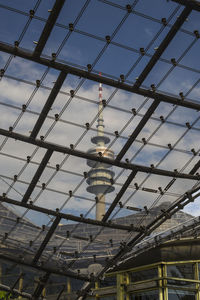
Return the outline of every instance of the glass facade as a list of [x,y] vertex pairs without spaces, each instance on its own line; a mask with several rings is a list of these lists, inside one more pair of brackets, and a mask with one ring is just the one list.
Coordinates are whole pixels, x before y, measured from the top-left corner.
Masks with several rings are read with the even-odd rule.
[[[45,272],[42,272],[29,267],[21,266],[17,266],[9,262],[4,261],[0,263],[0,299],[26,299],[28,298],[18,297],[13,294],[11,295],[4,290],[4,286],[15,285],[15,289],[17,289],[21,292],[22,291],[29,294],[33,294],[36,289],[39,285],[43,276],[45,275]],[[86,281],[79,280],[58,275],[51,274],[47,284],[45,286],[42,291],[42,299],[51,300],[57,299],[59,294],[63,289],[63,292],[59,299],[60,300],[75,300],[77,297],[77,291],[81,289],[85,282]],[[15,279],[18,278],[18,280]]]
[[[194,261],[160,262],[153,264],[106,274],[105,278],[95,283],[91,293],[87,299],[94,300],[177,300],[200,300],[200,282],[199,278],[200,266],[200,260]],[[77,291],[81,289],[85,282],[75,280],[71,278],[67,278],[53,274],[42,292],[43,297],[50,300],[56,299],[61,290],[64,288],[64,290],[60,300],[73,300],[77,299]],[[18,288],[23,290],[28,293],[33,293],[44,273],[36,272],[32,272],[26,273],[26,276],[21,277],[17,285]],[[14,282],[13,274],[23,274],[25,267],[15,267],[11,269],[11,264],[1,263],[0,282],[1,284],[5,284],[9,282]]]
[[186,278],[191,279],[195,279],[195,271],[194,273],[195,264],[184,263],[180,263],[182,264],[170,265],[167,267],[167,275],[171,277]]
[[158,277],[158,269],[156,268],[152,268],[154,269],[148,269],[143,271],[133,272],[130,273],[130,279],[132,282],[136,282],[150,279]]
[[130,295],[130,299],[133,300],[159,300],[159,291],[157,290],[153,290],[155,291],[143,292],[132,294]]
[[172,262],[168,262],[156,263],[153,265],[144,266],[108,274],[103,285],[102,281],[93,291],[93,295],[95,295],[95,299],[103,300],[104,299],[109,300],[113,299],[126,300],[176,300],[200,300],[200,282],[199,278],[200,268],[200,260],[196,261]]
[[99,281],[99,286],[102,287],[116,286],[116,276],[111,276],[113,277],[107,277],[103,280]]
[[194,300],[196,299],[195,292],[186,291],[178,290],[168,290],[168,298],[171,300]]

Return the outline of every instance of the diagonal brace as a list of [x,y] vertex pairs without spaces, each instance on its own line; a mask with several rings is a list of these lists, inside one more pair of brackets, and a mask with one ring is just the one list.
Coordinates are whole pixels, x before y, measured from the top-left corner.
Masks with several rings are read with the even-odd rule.
[[[37,140],[31,139],[31,138],[24,135],[8,131],[4,129],[0,129],[0,135],[6,136],[13,139],[18,140],[44,148],[48,149],[50,154],[52,150],[53,151],[54,151],[86,159],[89,159],[93,161],[100,162],[108,164],[125,169],[134,170],[141,172],[154,174],[163,176],[167,176],[177,178],[182,178],[194,180],[198,180],[200,179],[200,175],[196,175],[181,173],[173,171],[170,171],[162,169],[154,168],[142,165],[134,164],[118,161],[115,159],[110,159],[102,156],[98,156],[85,152],[79,150],[73,149],[55,144],[36,139]],[[42,166],[42,170],[43,172],[43,168]]]
[[194,0],[172,0],[172,1],[188,7],[192,9],[200,12],[200,3]]
[[45,154],[42,161],[37,170],[24,196],[22,200],[22,203],[27,203],[36,185],[44,170],[54,150],[48,149]]
[[40,247],[37,252],[33,260],[33,264],[36,264],[43,252],[48,243],[55,231],[61,219],[60,215],[59,217],[58,215],[54,220],[53,224],[52,225],[49,230],[40,246]]
[[123,90],[143,96],[155,99],[158,101],[160,101],[189,108],[191,109],[200,110],[200,104],[193,101],[194,102],[187,100],[181,101],[181,99],[174,96],[170,96],[162,93],[154,92],[148,89],[139,88],[135,88],[118,80],[114,80],[107,77],[100,76],[94,73],[90,72],[77,68],[55,61],[42,57],[36,57],[31,54],[33,53],[21,48],[17,48],[11,45],[0,42],[0,50],[7,53],[33,61],[42,65],[56,69],[70,74],[88,79],[93,81],[98,82]]
[[116,160],[120,161],[128,150],[139,134],[142,130],[145,125],[158,106],[159,104],[159,102],[155,100],[154,101],[149,108],[144,116],[135,129],[128,140],[119,153],[116,158]]
[[163,40],[154,54],[142,72],[138,78],[135,84],[134,83],[134,88],[138,88],[144,81],[155,65],[156,63],[164,52],[166,48],[167,48],[169,44],[175,36],[178,31],[190,13],[191,13],[192,9],[188,7],[186,7],[182,12],[180,16],[179,16],[174,24],[166,36]]
[[50,94],[42,110],[34,127],[31,133],[30,137],[35,139],[43,124],[54,102],[60,90],[65,79],[67,75],[66,73],[62,72],[60,72],[60,73],[53,88],[52,89]]
[[137,172],[138,171],[132,171],[130,175],[128,177],[126,181],[123,185],[121,189],[110,206],[106,213],[102,219],[102,222],[106,222],[116,206],[122,197],[123,195],[126,191],[133,179],[136,176]]
[[200,159],[194,166],[192,169],[189,173],[190,174],[194,175],[196,171],[200,168]]
[[106,222],[104,222],[88,218],[85,218],[73,215],[59,212],[49,209],[31,204],[19,202],[19,201],[5,197],[0,196],[0,202],[3,202],[26,208],[35,211],[57,217],[58,216],[62,218],[62,219],[69,220],[82,223],[105,227],[110,228],[128,231],[135,231],[140,232],[140,228],[132,226],[123,225],[114,223]]
[[65,0],[56,0],[53,8],[46,23],[39,40],[37,45],[34,51],[34,56],[40,56],[50,35],[52,31],[57,19],[62,8],[65,2]]

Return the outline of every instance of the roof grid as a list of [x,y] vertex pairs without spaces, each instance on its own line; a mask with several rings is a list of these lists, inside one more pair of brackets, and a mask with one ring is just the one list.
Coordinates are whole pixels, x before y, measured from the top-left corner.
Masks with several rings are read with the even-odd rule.
[[[147,1],[136,0],[129,3],[101,0],[78,2],[75,8],[73,3],[62,1],[51,1],[52,7],[47,8],[44,0],[32,1],[28,7],[21,0],[18,6],[10,2],[6,4],[0,1],[1,22],[7,24],[6,18],[13,15],[13,24],[5,27],[5,32],[0,34],[0,71],[1,79],[0,83],[2,116],[0,124],[0,161],[1,167],[0,182],[2,209],[0,236],[2,245],[10,249],[7,253],[0,247],[0,258],[12,262],[11,271],[18,264],[42,271],[41,279],[34,291],[24,296],[29,287],[21,291],[16,289],[20,276],[7,289],[33,300],[38,298],[54,273],[88,282],[78,294],[86,297],[93,283],[131,251],[138,254],[145,249],[137,250],[136,245],[143,243],[143,239],[194,201],[198,201],[200,153],[198,142],[199,124],[199,66],[195,61],[198,55],[199,35],[197,18],[200,8],[199,1],[173,0],[150,8]],[[99,163],[111,165],[115,174],[112,184],[116,191],[106,196],[106,212],[101,221],[93,219],[98,198],[88,196],[86,184],[89,168],[86,164],[86,159],[92,160],[97,167]],[[88,153],[91,139],[97,133],[96,122],[102,112],[104,114],[105,134],[111,138],[107,148],[115,152],[114,160],[101,155],[94,156]],[[102,262],[102,270],[93,277],[81,271],[83,264],[88,265],[93,262]],[[98,82],[103,84],[103,108],[98,113]],[[136,217],[135,223],[125,222],[124,216],[131,220],[133,212]],[[9,206],[16,212],[16,219],[11,212]],[[18,19],[18,26],[14,33],[13,29]],[[20,243],[21,253],[16,254]],[[66,286],[60,288],[60,296]],[[106,238],[107,233],[111,238]]]

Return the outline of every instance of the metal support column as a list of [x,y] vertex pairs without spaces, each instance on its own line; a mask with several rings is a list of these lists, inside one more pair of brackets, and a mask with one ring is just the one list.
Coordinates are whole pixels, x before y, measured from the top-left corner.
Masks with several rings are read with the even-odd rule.
[[124,300],[124,275],[122,274],[117,274],[117,300]]
[[[163,300],[168,300],[168,294],[167,281],[165,278],[163,281],[163,290],[162,288],[163,292]],[[163,273],[163,277],[167,277],[167,265],[165,264],[161,267],[163,268],[163,272],[161,273]]]
[[[97,280],[95,283],[95,289],[98,289],[99,287],[99,282]],[[95,300],[98,300],[99,299],[98,294],[95,294]]]
[[71,292],[71,282],[69,276],[67,279],[67,291],[68,297],[67,295],[67,300],[71,300],[70,294]]
[[[126,281],[126,285],[130,284],[130,277],[128,273],[125,274]],[[129,292],[126,291],[126,300],[130,300],[130,296]]]
[[[23,283],[24,277],[22,276],[19,280],[19,292],[22,293],[23,289]],[[19,296],[18,299],[22,299],[22,296]]]
[[46,288],[44,287],[42,291],[42,297],[45,298],[46,296]]
[[[163,297],[163,290],[162,289],[163,281],[161,280],[158,281],[159,291],[159,300],[164,300]],[[162,265],[159,265],[158,268],[158,277],[161,278],[162,278],[163,274],[162,269]]]
[[[194,279],[199,281],[199,268],[198,266],[199,264],[200,263],[196,262],[194,268],[195,266],[194,273],[195,271],[195,275]],[[200,284],[198,283],[195,284],[196,292],[196,300],[200,300]]]

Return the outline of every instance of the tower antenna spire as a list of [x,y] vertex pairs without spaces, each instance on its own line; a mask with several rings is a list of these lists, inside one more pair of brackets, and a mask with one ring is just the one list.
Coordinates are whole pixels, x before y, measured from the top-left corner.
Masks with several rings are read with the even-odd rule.
[[[105,146],[105,141],[103,137],[104,137],[104,126],[103,111],[102,94],[103,89],[102,88],[102,83],[99,83],[99,102],[98,113],[97,128],[98,130],[97,135],[99,136],[98,145]],[[99,76],[101,76],[101,72],[99,72]],[[102,136],[102,140],[101,138]]]

